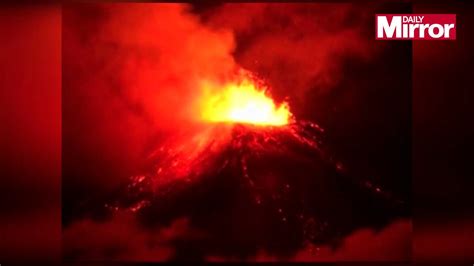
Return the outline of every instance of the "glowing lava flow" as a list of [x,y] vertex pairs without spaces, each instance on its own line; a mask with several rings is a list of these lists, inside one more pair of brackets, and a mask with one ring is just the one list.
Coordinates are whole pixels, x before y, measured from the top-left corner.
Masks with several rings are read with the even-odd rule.
[[241,76],[239,82],[229,83],[223,86],[223,89],[219,90],[214,89],[215,86],[208,84],[205,85],[205,90],[208,91],[203,100],[202,109],[202,120],[210,122],[218,122],[245,123],[257,125],[268,125],[279,126],[288,124],[292,117],[289,108],[288,103],[285,102],[277,106],[267,93],[267,87],[261,82],[246,72],[241,72]]

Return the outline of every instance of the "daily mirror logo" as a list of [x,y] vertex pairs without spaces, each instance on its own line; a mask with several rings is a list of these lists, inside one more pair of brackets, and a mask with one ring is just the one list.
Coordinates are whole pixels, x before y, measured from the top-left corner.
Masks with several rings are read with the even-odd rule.
[[456,14],[376,14],[376,39],[381,40],[456,40]]

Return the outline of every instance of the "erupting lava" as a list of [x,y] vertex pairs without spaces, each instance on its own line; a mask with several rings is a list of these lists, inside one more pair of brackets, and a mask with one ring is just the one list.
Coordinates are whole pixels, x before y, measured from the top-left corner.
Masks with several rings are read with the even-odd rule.
[[279,126],[288,124],[292,117],[289,108],[288,103],[284,102],[278,106],[274,102],[267,93],[267,87],[259,80],[246,72],[241,72],[241,76],[237,82],[224,84],[223,89],[215,89],[213,85],[206,83],[204,87],[206,92],[203,102],[201,115],[204,121],[215,122],[219,122],[244,123],[258,125],[270,125]]
[[256,177],[252,177],[248,170],[247,162],[256,155],[267,154],[285,154],[297,146],[309,149],[311,153],[320,153],[321,136],[324,130],[314,123],[307,121],[297,121],[291,113],[287,101],[277,105],[267,93],[268,87],[259,79],[246,70],[241,70],[235,79],[222,85],[208,81],[201,84],[204,93],[200,101],[200,120],[206,123],[198,128],[186,127],[184,131],[179,130],[153,152],[149,156],[152,166],[146,174],[133,177],[132,187],[148,187],[155,192],[174,183],[182,181],[191,182],[201,179],[205,176],[216,176],[224,169],[230,167],[239,170],[244,178],[252,187]]

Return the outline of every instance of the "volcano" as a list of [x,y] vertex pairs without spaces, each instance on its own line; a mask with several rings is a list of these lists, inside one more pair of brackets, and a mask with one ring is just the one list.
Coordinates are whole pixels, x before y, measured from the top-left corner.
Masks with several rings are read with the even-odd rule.
[[205,92],[197,105],[200,109],[199,123],[188,123],[176,130],[153,148],[139,173],[112,193],[82,206],[86,212],[94,212],[102,217],[107,216],[112,217],[118,212],[128,211],[134,213],[144,228],[154,229],[169,226],[172,222],[184,217],[190,221],[191,227],[201,233],[199,237],[187,238],[175,241],[176,259],[203,260],[212,255],[244,259],[254,256],[262,250],[280,258],[290,257],[307,244],[338,246],[345,237],[360,227],[381,228],[395,218],[408,214],[406,204],[379,185],[373,183],[366,178],[354,175],[331,151],[331,146],[326,144],[324,129],[314,122],[295,119],[286,102],[277,105],[268,93],[267,87],[257,79],[245,72],[240,72],[239,79],[214,89],[215,84],[207,82],[203,85]]
[[117,210],[126,209],[137,213],[144,225],[151,228],[165,225],[180,217],[189,217],[193,226],[206,233],[206,237],[200,240],[177,243],[178,249],[177,258],[202,260],[205,255],[212,254],[245,258],[262,249],[279,256],[289,256],[306,243],[338,245],[340,240],[355,229],[364,226],[381,227],[394,218],[406,212],[404,204],[379,187],[362,178],[353,177],[323,146],[324,130],[315,123],[300,120],[284,126],[258,126],[247,124],[211,124],[194,134],[184,133],[159,147],[149,158],[149,166],[145,174],[132,177],[131,182],[118,191],[105,206],[112,213]]

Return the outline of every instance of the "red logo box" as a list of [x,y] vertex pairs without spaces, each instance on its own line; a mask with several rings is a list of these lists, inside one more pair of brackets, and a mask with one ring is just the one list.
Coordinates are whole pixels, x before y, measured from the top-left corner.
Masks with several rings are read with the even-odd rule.
[[375,14],[375,34],[377,40],[456,40],[456,14]]

